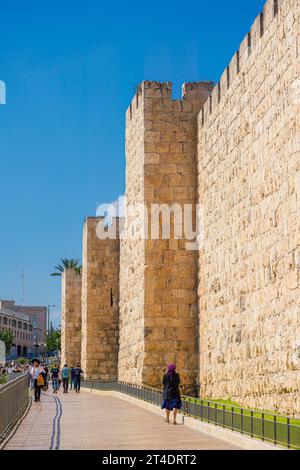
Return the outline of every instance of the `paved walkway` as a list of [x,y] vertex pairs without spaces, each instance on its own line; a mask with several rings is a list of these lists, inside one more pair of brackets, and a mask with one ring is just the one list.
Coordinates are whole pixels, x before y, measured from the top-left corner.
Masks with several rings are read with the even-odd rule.
[[56,396],[50,391],[42,394],[40,403],[33,402],[30,411],[6,446],[5,450],[34,449],[65,449],[94,450],[131,449],[159,450],[170,449],[175,450],[198,449],[229,450],[238,448],[222,440],[217,439],[182,425],[166,424],[160,416],[140,407],[112,396],[103,396],[81,391],[80,395],[71,391],[66,395],[60,391]]

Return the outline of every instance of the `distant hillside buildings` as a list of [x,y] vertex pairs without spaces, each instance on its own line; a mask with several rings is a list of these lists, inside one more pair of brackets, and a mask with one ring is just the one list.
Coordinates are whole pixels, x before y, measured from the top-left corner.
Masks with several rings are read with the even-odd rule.
[[47,314],[47,307],[41,306],[24,306],[16,305],[14,300],[0,300],[0,331],[6,330],[10,331],[14,337],[14,342],[9,356],[13,358],[22,356],[27,357],[31,357],[34,355],[39,355],[44,352],[46,336]]

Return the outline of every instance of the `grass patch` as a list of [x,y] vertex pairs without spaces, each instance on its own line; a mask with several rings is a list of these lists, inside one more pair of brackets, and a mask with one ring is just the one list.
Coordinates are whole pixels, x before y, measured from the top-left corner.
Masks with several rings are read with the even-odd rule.
[[[267,420],[273,421],[273,415],[276,414],[276,418],[277,422],[286,423],[288,419],[284,416],[278,415],[276,413],[269,410],[256,410],[244,408],[239,404],[229,399],[202,399],[203,406],[209,406],[209,402],[213,410],[214,404],[217,403],[217,409],[223,410],[223,405],[225,405],[225,411],[230,411],[231,413],[233,407],[234,413],[240,413],[240,410],[243,409],[243,415],[251,417],[251,411],[253,411],[253,417],[260,418],[262,417],[262,413],[264,413],[264,419]],[[200,398],[184,398],[185,401],[191,401],[189,402],[200,404],[201,400]],[[300,426],[300,419],[292,418],[289,423],[297,426]]]
[[[282,415],[278,415],[269,410],[254,410],[241,407],[238,403],[234,402],[229,399],[204,399],[189,397],[183,397],[183,400],[192,404],[203,405],[201,419],[205,421],[215,423],[221,426],[236,430],[255,437],[263,438],[268,441],[272,442],[276,441],[278,443],[286,446],[289,440],[291,447],[295,449],[300,449],[300,419],[295,418],[291,418],[288,427],[287,417]],[[199,408],[196,412],[192,406],[189,411],[192,416],[194,412],[199,416]],[[264,420],[262,420],[262,414],[264,414]],[[276,419],[274,422],[274,415],[276,415]]]
[[8,375],[6,374],[4,374],[0,376],[0,385],[6,384],[7,382]]

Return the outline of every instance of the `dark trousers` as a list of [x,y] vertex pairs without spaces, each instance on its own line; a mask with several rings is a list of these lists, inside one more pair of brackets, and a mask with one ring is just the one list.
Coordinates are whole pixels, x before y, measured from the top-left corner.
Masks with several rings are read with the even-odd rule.
[[63,388],[64,392],[68,392],[69,380],[70,379],[65,378],[61,379],[63,380]]
[[35,379],[34,382],[34,396],[35,400],[40,400],[41,392],[42,387],[37,385],[37,379]]
[[72,390],[74,387],[74,377],[71,377],[70,384],[70,389]]
[[74,387],[75,391],[79,391],[80,389],[80,384],[81,380],[80,377],[76,377],[75,375],[74,382]]

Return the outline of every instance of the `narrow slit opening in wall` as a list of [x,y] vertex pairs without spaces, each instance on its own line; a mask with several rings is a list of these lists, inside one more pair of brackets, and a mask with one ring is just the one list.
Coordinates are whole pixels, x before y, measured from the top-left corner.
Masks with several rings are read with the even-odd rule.
[[138,108],[139,104],[138,92],[136,95],[136,108]]
[[132,106],[130,103],[130,119],[132,119]]
[[251,32],[249,32],[247,38],[248,36],[248,56],[250,56],[251,52]]
[[221,88],[220,83],[219,81],[217,86],[218,88],[218,103],[220,103],[221,97]]
[[229,89],[230,85],[230,68],[231,67],[227,66],[227,89]]
[[278,0],[274,0],[274,17],[276,17],[278,13]]
[[236,53],[236,58],[237,70],[237,74],[239,74],[240,70],[240,54],[239,49]]
[[204,125],[204,120],[205,122],[204,117],[204,108],[202,108],[202,128]]
[[110,292],[110,304],[112,308],[113,305],[113,292],[111,287]]
[[212,114],[212,97],[210,94],[209,100],[210,114]]
[[264,33],[264,14],[262,11],[260,14],[260,37],[262,37]]

